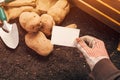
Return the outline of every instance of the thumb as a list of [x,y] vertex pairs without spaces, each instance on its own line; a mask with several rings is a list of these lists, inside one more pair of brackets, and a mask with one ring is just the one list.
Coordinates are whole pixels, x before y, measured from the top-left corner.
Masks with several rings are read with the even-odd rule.
[[85,43],[85,41],[79,38],[76,39],[77,43],[76,48],[77,46],[78,50],[80,50],[85,57],[88,58],[89,58],[89,56],[87,52],[89,49],[88,45]]
[[81,49],[85,49],[84,50],[89,49],[88,45],[85,43],[85,41],[80,38],[78,38],[76,39],[77,43],[76,47],[81,51]]

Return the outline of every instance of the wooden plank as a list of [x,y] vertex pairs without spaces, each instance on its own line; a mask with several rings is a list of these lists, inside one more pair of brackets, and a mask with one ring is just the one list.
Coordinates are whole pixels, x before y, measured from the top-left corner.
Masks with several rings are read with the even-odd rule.
[[92,6],[106,15],[110,17],[120,23],[120,12],[106,3],[102,3],[101,0],[83,0]]
[[[100,1],[102,0],[73,0],[74,4],[82,10],[86,12],[94,17],[107,25],[114,29],[118,32],[120,33],[120,14],[119,16],[120,12],[120,11],[114,7],[113,9],[112,5],[110,8],[110,4],[108,8],[108,4],[107,6],[102,3],[101,5]],[[93,3],[95,5],[96,3],[96,6],[93,6]],[[115,4],[116,2],[115,1],[117,0],[114,0]],[[120,3],[116,3],[118,4],[116,6],[119,4],[120,5]],[[107,0],[105,1],[110,1],[108,0]],[[98,4],[99,2],[99,6]],[[109,3],[105,3],[107,4]],[[109,8],[109,12],[108,9]],[[107,12],[108,11],[108,14]]]
[[102,0],[100,1],[104,1],[103,2],[108,4],[114,8],[120,11],[120,0]]

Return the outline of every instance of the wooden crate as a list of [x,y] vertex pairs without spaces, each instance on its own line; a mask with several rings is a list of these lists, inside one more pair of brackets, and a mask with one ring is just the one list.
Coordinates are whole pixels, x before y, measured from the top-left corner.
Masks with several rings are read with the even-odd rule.
[[75,5],[84,11],[96,18],[102,22],[109,26],[115,30],[120,33],[120,0],[72,0]]

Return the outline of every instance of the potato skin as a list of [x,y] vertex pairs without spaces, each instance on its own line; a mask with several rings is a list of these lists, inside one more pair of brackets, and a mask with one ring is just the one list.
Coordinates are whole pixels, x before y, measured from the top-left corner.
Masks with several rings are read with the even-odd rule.
[[32,49],[40,55],[42,56],[46,56],[50,54],[53,49],[53,45],[52,45],[50,40],[45,37],[47,36],[43,35],[45,34],[40,31],[37,33],[27,33],[25,36],[25,42],[28,47]]
[[7,17],[7,21],[9,21],[15,19],[19,17],[21,13],[25,12],[29,12],[34,11],[34,7],[30,6],[23,6],[19,7],[4,7],[5,12]]
[[24,29],[28,32],[38,32],[39,31],[41,27],[40,22],[40,17],[37,13],[33,12],[24,12],[20,15],[19,20],[19,21],[23,29]]
[[36,0],[36,10],[39,15],[47,13],[47,12],[51,6],[52,6],[59,0]]
[[55,24],[54,20],[53,20],[52,16],[51,16],[47,14],[43,14],[42,16],[41,14],[41,18],[40,16],[41,20],[42,26],[40,30],[41,31],[47,36],[50,36],[51,34],[52,29]]
[[53,18],[56,24],[60,24],[64,19],[67,14],[69,13],[70,9],[70,5],[67,0],[58,0],[55,5],[52,6],[47,12],[47,14],[51,15]]
[[70,24],[64,27],[72,28],[75,28],[76,30],[77,26],[76,24]]

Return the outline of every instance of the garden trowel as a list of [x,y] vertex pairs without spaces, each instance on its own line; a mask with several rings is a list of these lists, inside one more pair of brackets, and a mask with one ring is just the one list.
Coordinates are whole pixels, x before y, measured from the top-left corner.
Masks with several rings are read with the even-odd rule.
[[4,26],[0,27],[0,36],[3,41],[6,45],[7,46],[10,48],[15,49],[17,46],[19,42],[18,28],[17,27],[16,23],[10,24],[7,22],[7,18],[4,11],[2,7],[0,7],[0,19],[3,23],[3,25]]

